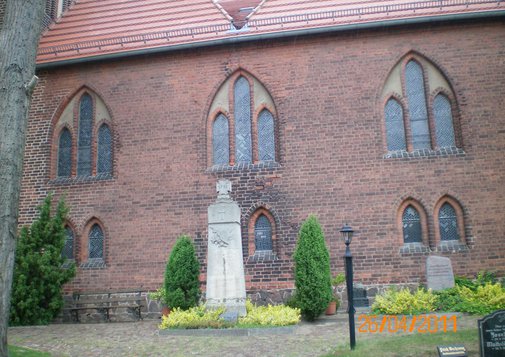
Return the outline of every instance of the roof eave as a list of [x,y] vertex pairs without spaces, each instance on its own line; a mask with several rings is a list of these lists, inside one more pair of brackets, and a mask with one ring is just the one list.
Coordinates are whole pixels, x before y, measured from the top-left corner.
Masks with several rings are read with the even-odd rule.
[[62,66],[117,59],[128,57],[162,53],[197,48],[251,42],[260,40],[275,39],[300,36],[364,29],[383,28],[397,26],[428,23],[467,20],[473,20],[487,18],[493,18],[505,17],[505,10],[499,10],[497,11],[487,11],[467,13],[442,15],[379,21],[322,27],[298,29],[285,31],[266,33],[238,36],[227,38],[223,38],[212,40],[200,41],[160,47],[135,50],[113,53],[56,61],[41,63],[36,65],[36,70],[43,70]]

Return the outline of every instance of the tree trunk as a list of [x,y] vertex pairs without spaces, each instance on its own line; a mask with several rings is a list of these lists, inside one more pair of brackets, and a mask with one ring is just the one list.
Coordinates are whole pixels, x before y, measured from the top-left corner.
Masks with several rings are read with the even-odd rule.
[[28,113],[32,90],[36,82],[34,77],[36,53],[41,29],[45,0],[7,0],[3,23],[0,33],[0,357],[7,356],[7,330],[9,317],[10,297],[17,230],[19,199]]

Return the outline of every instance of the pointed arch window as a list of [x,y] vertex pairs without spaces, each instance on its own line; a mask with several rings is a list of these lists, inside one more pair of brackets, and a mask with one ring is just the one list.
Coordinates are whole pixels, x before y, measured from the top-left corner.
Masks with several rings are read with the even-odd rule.
[[433,108],[435,123],[437,145],[440,147],[446,147],[455,146],[455,140],[453,123],[452,112],[451,104],[449,100],[446,96],[442,94],[438,94],[434,99],[433,104]]
[[454,208],[450,203],[446,202],[440,208],[438,217],[439,223],[440,237],[441,241],[456,241],[460,240],[460,236],[458,226],[457,216],[456,212]]
[[66,226],[65,229],[65,241],[64,246],[62,252],[62,257],[69,260],[74,259],[74,233],[72,229],[68,226]]
[[404,243],[422,243],[422,228],[420,215],[416,208],[410,205],[405,208],[402,217],[403,235]]
[[210,165],[219,166],[238,166],[245,169],[251,164],[256,164],[261,162],[276,163],[278,149],[276,137],[276,121],[275,106],[272,98],[264,86],[257,80],[245,72],[232,76],[224,82],[216,94],[212,103],[208,120],[208,134],[207,146]]
[[213,164],[229,164],[229,129],[228,120],[225,115],[221,114],[214,120],[212,129],[213,151]]
[[97,166],[96,172],[98,176],[100,174],[107,175],[112,174],[112,138],[109,126],[105,124],[100,126],[98,133]]
[[79,107],[79,127],[77,169],[77,176],[92,176],[91,155],[92,136],[93,122],[93,102],[91,97],[87,92],[81,96]]
[[235,83],[234,88],[234,104],[235,126],[235,158],[236,162],[241,162],[248,163],[252,162],[252,150],[251,127],[251,100],[249,83],[246,78],[240,76]]
[[103,255],[104,249],[103,250],[104,240],[104,236],[103,232],[101,228],[98,224],[94,224],[91,228],[89,232],[88,239],[88,259],[103,259]]
[[257,219],[255,223],[254,229],[255,241],[255,251],[272,251],[272,227],[268,218],[262,213]]
[[260,161],[275,161],[275,146],[274,123],[273,116],[270,111],[265,109],[260,112],[258,119],[258,130],[257,128],[258,136],[258,155]]
[[[409,55],[406,59],[397,64],[385,82],[382,97],[385,102],[384,109],[384,116],[387,150],[391,152],[398,151],[417,151],[423,154],[431,153],[424,149],[435,150],[442,148],[458,146],[453,113],[454,102],[454,94],[450,84],[441,71],[427,60],[420,57]],[[397,156],[393,155],[392,157],[403,157],[400,152]],[[459,154],[462,150],[455,150]]]
[[396,99],[390,98],[386,104],[385,109],[385,118],[386,124],[387,142],[388,150],[392,151],[397,150],[405,150],[406,148],[405,132],[404,125],[403,109],[400,103]]
[[58,158],[57,177],[71,177],[72,161],[72,137],[70,132],[66,127],[60,133],[58,149]]

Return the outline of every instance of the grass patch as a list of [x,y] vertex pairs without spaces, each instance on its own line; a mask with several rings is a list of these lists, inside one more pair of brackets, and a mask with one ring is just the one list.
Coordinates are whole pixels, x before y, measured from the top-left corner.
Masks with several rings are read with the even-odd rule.
[[371,338],[363,340],[357,339],[356,346],[354,351],[350,351],[349,344],[339,346],[334,352],[322,357],[367,357],[371,356],[378,357],[436,357],[438,354],[436,346],[441,345],[462,344],[466,347],[469,356],[478,356],[479,352],[478,339],[478,329],[469,329],[456,332],[416,334],[386,337],[381,336],[375,339]]
[[9,353],[9,357],[50,357],[52,356],[48,353],[26,348],[9,345],[8,348]]

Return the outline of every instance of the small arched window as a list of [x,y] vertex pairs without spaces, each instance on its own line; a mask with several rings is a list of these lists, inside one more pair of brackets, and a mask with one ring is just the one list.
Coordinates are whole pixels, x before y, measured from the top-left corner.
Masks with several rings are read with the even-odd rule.
[[451,104],[447,97],[439,93],[434,99],[433,104],[433,109],[435,122],[437,146],[442,147],[448,147],[455,146],[455,139],[453,123]]
[[74,259],[74,233],[70,227],[66,225],[65,230],[65,241],[64,246],[62,252],[62,257],[66,259]]
[[108,125],[104,124],[99,128],[98,134],[97,165],[97,174],[103,174],[108,175],[112,174],[112,138],[110,130]]
[[440,237],[441,241],[460,240],[460,236],[458,227],[457,216],[456,212],[453,206],[446,202],[440,208],[438,217],[439,223]]
[[92,131],[93,123],[93,102],[91,96],[86,93],[80,98],[79,109],[79,129],[78,146],[77,169],[77,176],[91,176],[92,172],[91,159]]
[[405,208],[402,217],[403,235],[404,243],[422,243],[422,229],[420,215],[418,211],[411,205],[410,205]]
[[98,224],[94,224],[89,232],[88,241],[88,259],[103,259],[104,234],[101,228]]
[[391,98],[388,101],[385,107],[385,119],[386,123],[387,143],[388,149],[389,151],[400,150],[406,150],[406,141],[404,124],[403,111],[401,104],[395,99]]
[[71,177],[72,161],[72,139],[70,131],[65,127],[61,132],[59,139],[58,150],[58,156],[57,177]]
[[431,144],[428,121],[428,114],[426,102],[424,79],[422,67],[415,60],[410,60],[407,64],[405,70],[405,80],[406,90],[409,108],[413,148],[416,149],[431,148]]
[[225,115],[221,114],[214,120],[212,127],[212,136],[213,158],[213,164],[229,164],[229,127],[228,120]]
[[269,219],[262,213],[257,219],[255,223],[254,229],[255,241],[255,251],[272,251],[272,228]]
[[258,155],[260,161],[275,161],[275,144],[274,125],[274,121],[273,116],[270,111],[265,109],[259,114],[258,121]]
[[235,127],[235,160],[238,164],[240,162],[247,163],[252,162],[252,151],[251,128],[251,100],[249,83],[246,78],[240,76],[235,83],[234,88],[234,105]]

